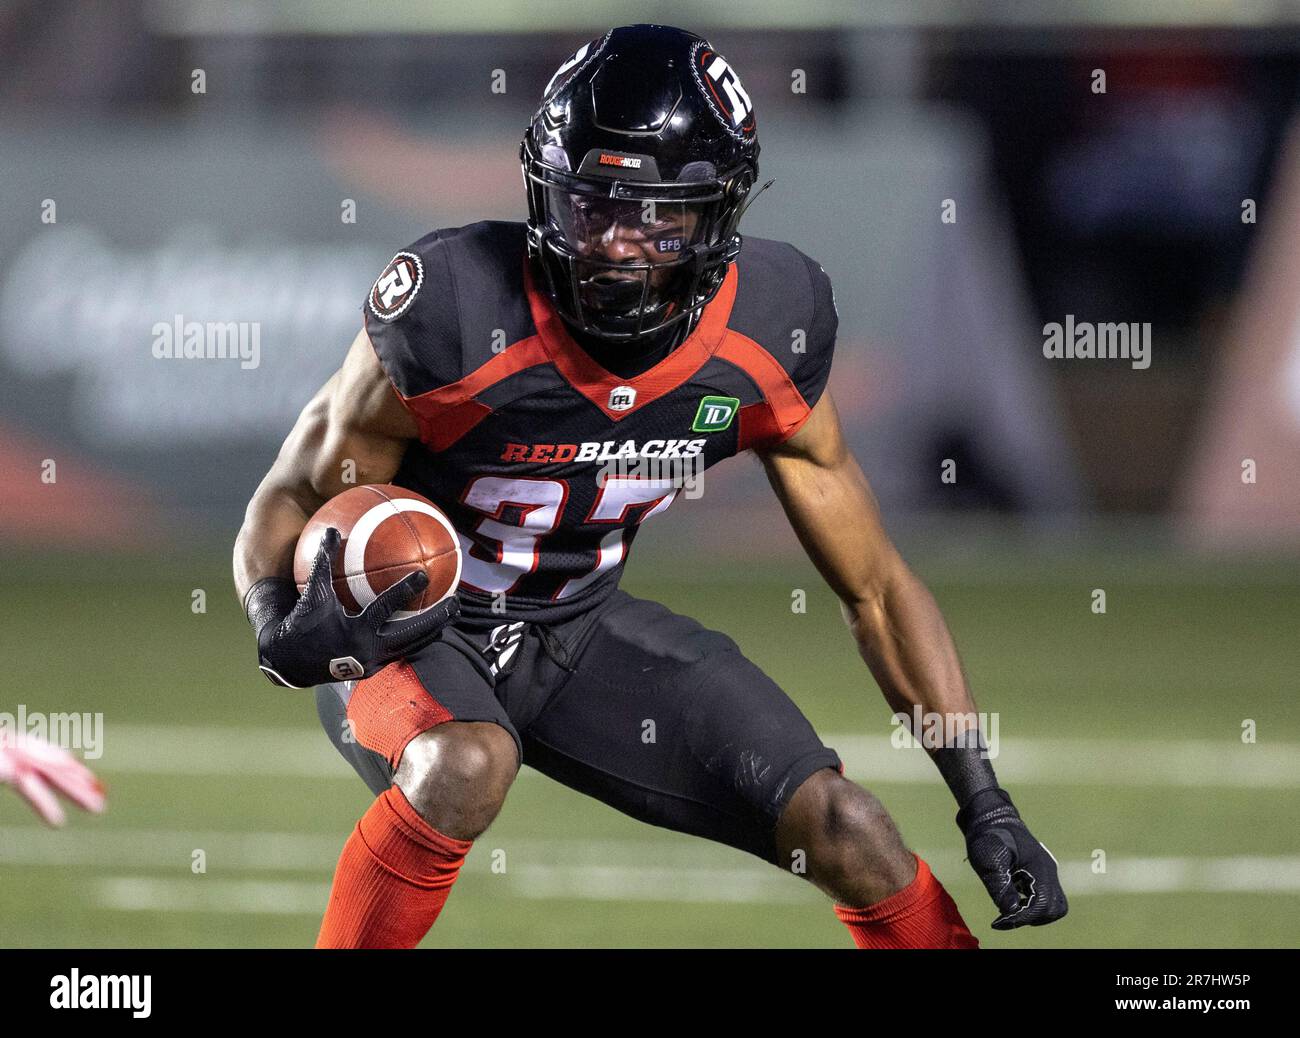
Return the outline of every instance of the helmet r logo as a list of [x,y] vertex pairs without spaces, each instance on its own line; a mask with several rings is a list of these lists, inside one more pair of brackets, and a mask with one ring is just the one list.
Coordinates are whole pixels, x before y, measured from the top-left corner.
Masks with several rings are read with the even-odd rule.
[[738,76],[722,56],[704,47],[698,53],[695,59],[695,68],[704,72],[700,78],[704,91],[731,132],[737,135],[748,135],[754,133],[755,125],[752,101],[742,85]]

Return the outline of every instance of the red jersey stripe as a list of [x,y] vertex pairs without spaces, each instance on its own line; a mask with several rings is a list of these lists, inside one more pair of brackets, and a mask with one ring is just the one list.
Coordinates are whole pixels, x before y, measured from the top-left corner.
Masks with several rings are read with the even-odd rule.
[[[574,341],[553,303],[535,284],[530,264],[526,258],[524,277],[526,290],[535,325],[550,359],[570,384],[612,420],[619,421],[680,386],[706,363],[726,333],[739,282],[735,263],[731,265],[717,294],[705,307],[698,324],[685,341],[660,362],[642,374],[626,379],[620,378],[604,369]],[[634,406],[622,411],[613,411],[608,407],[611,390],[627,385],[636,391]]]
[[397,396],[415,418],[419,427],[421,441],[435,451],[445,450],[467,433],[493,410],[475,399],[476,395],[523,369],[550,362],[539,336],[533,335],[514,343],[472,372],[451,384],[411,397]]
[[[717,356],[741,368],[757,385],[764,397],[763,403],[742,407],[739,452],[757,446],[771,446],[794,434],[810,414],[811,410],[788,374],[775,357],[753,340],[731,329],[715,352]],[[765,415],[760,412],[764,407],[769,413]]]

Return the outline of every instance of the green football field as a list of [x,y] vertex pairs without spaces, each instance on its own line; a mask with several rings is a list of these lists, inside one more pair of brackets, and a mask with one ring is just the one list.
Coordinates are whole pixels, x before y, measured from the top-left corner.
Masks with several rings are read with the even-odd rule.
[[[1083,555],[1046,561],[995,553],[952,561],[938,552],[916,562],[950,619],[981,709],[997,716],[998,771],[1033,830],[1060,860],[1071,913],[1059,924],[1005,934],[988,929],[995,910],[965,862],[950,797],[921,750],[892,747],[888,711],[844,630],[835,601],[807,566],[704,569],[653,555],[633,561],[626,586],[727,631],[788,690],[846,762],[849,775],[882,797],[911,846],[929,861],[986,947],[1139,946],[1294,946],[1300,929],[1300,571],[1293,562],[1217,563]],[[75,816],[63,831],[45,830],[11,793],[0,792],[0,946],[304,946],[314,939],[337,852],[371,796],[320,733],[310,696],[270,687],[252,666],[252,640],[230,589],[225,560],[61,559],[22,556],[3,559],[7,594],[2,711],[102,713],[102,757],[89,761],[109,785],[109,811],[102,817]],[[497,822],[477,843],[428,946],[712,946],[849,947],[848,937],[823,897],[798,879],[734,851],[633,822],[525,768]],[[1106,590],[1106,613],[1092,612],[1092,589]],[[807,590],[806,613],[790,609],[794,589]],[[206,612],[191,609],[195,589],[206,592]]]

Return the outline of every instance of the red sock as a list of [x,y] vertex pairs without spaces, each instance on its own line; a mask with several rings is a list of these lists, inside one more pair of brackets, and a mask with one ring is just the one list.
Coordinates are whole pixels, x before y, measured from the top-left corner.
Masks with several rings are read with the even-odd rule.
[[917,875],[910,885],[881,901],[864,908],[849,908],[838,904],[833,907],[836,915],[849,929],[858,949],[979,948],[978,941],[969,931],[955,904],[938,879],[934,877],[925,861],[915,855],[917,863]]
[[393,786],[374,801],[349,837],[338,862],[329,901],[317,941],[316,948],[413,948],[425,935],[438,917],[472,842],[448,837],[429,826],[412,808],[398,787]]

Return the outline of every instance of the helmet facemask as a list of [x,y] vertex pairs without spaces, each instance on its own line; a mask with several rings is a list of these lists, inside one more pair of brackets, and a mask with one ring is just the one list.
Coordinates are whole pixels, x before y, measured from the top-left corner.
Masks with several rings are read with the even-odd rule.
[[608,330],[624,330],[634,333],[641,323],[663,327],[691,295],[698,272],[695,247],[708,242],[707,225],[711,208],[707,203],[619,199],[600,194],[547,187],[547,226],[558,233],[553,245],[569,254],[571,275],[576,282],[580,310],[593,323]]
[[741,205],[753,181],[750,170],[742,169],[719,179],[711,168],[692,171],[702,178],[675,182],[627,180],[567,171],[538,157],[526,138],[522,158],[530,206],[530,240],[548,283],[548,290],[562,317],[577,329],[608,341],[630,340],[672,326],[698,312],[714,296],[741,244],[735,229]]

